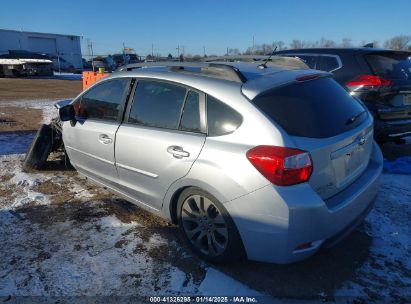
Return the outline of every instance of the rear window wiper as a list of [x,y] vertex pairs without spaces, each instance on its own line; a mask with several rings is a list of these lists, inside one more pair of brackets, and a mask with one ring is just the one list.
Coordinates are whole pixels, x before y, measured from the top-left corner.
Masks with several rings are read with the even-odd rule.
[[347,120],[345,124],[348,125],[349,125],[355,122],[359,117],[365,113],[366,113],[365,109],[364,111],[362,111],[351,117]]

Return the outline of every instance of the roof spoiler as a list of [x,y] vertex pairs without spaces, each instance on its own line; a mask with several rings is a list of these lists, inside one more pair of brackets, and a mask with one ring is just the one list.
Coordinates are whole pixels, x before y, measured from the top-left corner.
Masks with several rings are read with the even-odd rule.
[[374,43],[368,43],[363,46],[365,48],[374,48]]

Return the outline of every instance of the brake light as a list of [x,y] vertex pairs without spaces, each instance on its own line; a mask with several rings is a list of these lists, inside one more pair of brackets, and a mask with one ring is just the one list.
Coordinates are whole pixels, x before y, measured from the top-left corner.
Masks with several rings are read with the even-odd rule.
[[392,83],[391,81],[383,78],[379,76],[371,75],[361,75],[351,80],[346,83],[346,86],[351,89],[365,88],[368,89],[371,87],[386,87],[391,85]]
[[300,76],[295,79],[298,81],[306,81],[316,79],[320,77],[322,75],[320,74],[307,74],[309,75]]
[[308,181],[312,173],[313,167],[310,155],[308,152],[297,149],[273,146],[266,146],[258,146],[248,151],[246,155],[248,159],[259,172],[273,184],[281,186],[287,186],[302,183]]

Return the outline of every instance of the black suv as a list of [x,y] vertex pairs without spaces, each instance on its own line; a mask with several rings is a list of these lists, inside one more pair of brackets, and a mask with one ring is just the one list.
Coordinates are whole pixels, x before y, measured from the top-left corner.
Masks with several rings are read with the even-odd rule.
[[304,61],[310,68],[332,72],[335,80],[364,102],[374,117],[375,125],[375,137],[377,141],[382,142],[390,141],[403,142],[401,138],[411,135],[411,52],[369,48],[316,48],[314,49],[294,49],[275,52],[274,55],[297,57]]

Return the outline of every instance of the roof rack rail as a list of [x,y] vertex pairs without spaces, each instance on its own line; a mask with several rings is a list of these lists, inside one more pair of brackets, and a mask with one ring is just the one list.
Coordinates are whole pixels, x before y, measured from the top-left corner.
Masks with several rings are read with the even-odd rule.
[[[239,69],[229,64],[229,62],[225,63],[197,62],[163,62],[152,62],[131,64],[125,65],[117,69],[117,71],[131,71],[135,69],[155,67],[164,67],[169,69],[170,71],[194,74],[223,79],[243,83],[247,81],[246,77],[239,71]],[[193,68],[197,68],[199,70],[193,70]]]
[[277,67],[281,67],[295,69],[306,69],[310,68],[301,60],[293,57],[282,56],[279,54],[273,53],[273,56],[267,55],[229,55],[221,56],[209,57],[202,59],[206,62],[213,62],[217,61],[222,62],[229,64],[231,62],[239,62],[252,63],[259,64],[266,61],[265,66]]
[[225,61],[230,62],[237,61],[250,62],[263,61],[267,59],[271,55],[225,55],[223,56],[217,56],[207,57],[202,60],[204,62],[221,61]]

